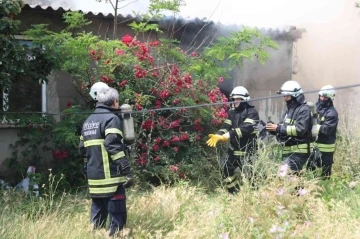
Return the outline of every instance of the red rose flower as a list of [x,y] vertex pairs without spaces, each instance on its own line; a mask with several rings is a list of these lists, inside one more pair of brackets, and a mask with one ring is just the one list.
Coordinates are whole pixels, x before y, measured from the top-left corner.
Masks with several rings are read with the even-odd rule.
[[66,108],[70,108],[72,105],[73,104],[69,101],[66,105]]
[[89,53],[91,56],[95,56],[96,55],[96,51],[94,50],[90,50]]
[[146,165],[148,161],[148,157],[146,152],[145,152],[141,154],[138,159],[137,162],[139,165]]
[[159,71],[154,71],[152,74],[153,77],[158,77],[159,75]]
[[142,125],[142,128],[146,130],[150,130],[155,127],[155,124],[152,120],[148,119],[149,120],[145,120]]
[[160,144],[162,140],[159,136],[158,138],[157,138],[153,141],[157,144]]
[[154,159],[155,163],[156,162],[160,161],[160,156],[156,156]]
[[109,84],[114,82],[115,81],[107,76],[101,76],[101,81],[103,81],[105,83]]
[[147,146],[146,144],[142,143],[138,145],[140,146],[139,147],[142,151],[146,151],[148,147]]
[[158,151],[160,149],[159,145],[155,144],[154,144],[152,148],[153,151]]
[[177,66],[175,64],[172,68],[172,70],[171,75],[176,76],[178,76],[179,72],[179,70]]
[[161,43],[158,41],[153,41],[155,42],[150,42],[149,45],[153,47],[157,46]]
[[119,49],[116,49],[115,54],[118,55],[123,55],[124,53],[124,51]]
[[176,173],[178,170],[178,164],[174,164],[176,165],[170,165],[169,167],[172,172]]
[[174,121],[170,123],[169,128],[175,128],[180,126],[181,119],[176,119],[178,120],[174,120]]
[[171,142],[174,143],[181,141],[180,140],[180,138],[178,136],[174,135],[173,135],[171,139]]
[[201,119],[196,119],[194,122],[195,125],[200,125],[201,123]]
[[140,66],[136,65],[135,68],[135,77],[138,78],[142,78],[146,76],[146,71],[142,69],[141,68]]
[[140,111],[141,110],[144,108],[139,104],[135,104],[136,109]]
[[128,46],[132,43],[133,39],[130,35],[126,34],[128,35],[123,36],[121,40],[124,44]]
[[203,128],[199,125],[195,125],[194,128],[195,131],[202,132],[203,130]]
[[155,103],[155,108],[158,108],[156,109],[161,108],[162,104],[161,100],[156,100]]
[[69,154],[65,151],[62,151],[58,149],[56,149],[53,153],[53,157],[56,159],[61,160],[67,157],[68,155]]
[[163,147],[169,147],[170,146],[170,142],[168,140],[164,140],[163,143]]
[[189,84],[192,84],[192,78],[190,74],[188,72],[184,77],[184,81]]
[[187,133],[183,133],[180,137],[181,142],[182,141],[186,141],[189,140],[189,137]]
[[176,105],[181,102],[180,101],[179,99],[175,99],[174,101],[173,99],[173,104]]
[[118,84],[120,86],[118,87],[123,87],[127,84],[127,80],[124,80]]
[[175,87],[174,90],[175,93],[180,93],[182,89],[179,87]]
[[163,90],[165,91],[161,91],[159,94],[159,95],[162,99],[166,99],[170,96],[170,92],[167,90]]

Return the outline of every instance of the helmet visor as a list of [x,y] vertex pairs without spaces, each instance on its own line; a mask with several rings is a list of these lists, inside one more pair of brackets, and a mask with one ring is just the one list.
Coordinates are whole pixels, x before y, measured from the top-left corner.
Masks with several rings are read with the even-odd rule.
[[245,97],[241,95],[234,95],[230,96],[230,98],[232,101],[241,100],[245,100]]
[[327,92],[319,92],[319,97],[325,97],[329,99],[333,100],[333,99],[335,95]]
[[294,92],[280,90],[276,93],[284,96],[290,96],[294,94]]

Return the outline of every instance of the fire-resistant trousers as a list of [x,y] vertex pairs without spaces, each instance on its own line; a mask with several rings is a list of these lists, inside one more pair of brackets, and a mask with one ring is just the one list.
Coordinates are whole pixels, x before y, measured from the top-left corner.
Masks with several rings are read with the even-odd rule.
[[300,172],[303,168],[303,167],[307,165],[308,160],[310,156],[309,154],[305,153],[292,153],[283,156],[285,165],[286,164],[288,164],[290,169],[295,172]]
[[121,184],[117,189],[116,193],[112,197],[102,198],[92,198],[91,212],[91,216],[90,221],[94,225],[94,229],[103,228],[106,226],[106,221],[109,214],[109,230],[110,228],[109,236],[113,236],[116,232],[121,231],[126,223],[127,217],[125,188]]
[[239,191],[241,182],[240,180],[240,176],[241,174],[245,174],[249,179],[252,177],[252,159],[250,155],[241,156],[237,156],[229,154],[226,158],[221,161],[223,180],[224,184],[227,189],[229,193],[233,194]]
[[332,169],[332,165],[334,161],[334,153],[325,152],[321,152],[321,156],[317,163],[317,166],[321,168],[322,168],[322,174],[320,174],[324,177],[330,177],[331,175]]

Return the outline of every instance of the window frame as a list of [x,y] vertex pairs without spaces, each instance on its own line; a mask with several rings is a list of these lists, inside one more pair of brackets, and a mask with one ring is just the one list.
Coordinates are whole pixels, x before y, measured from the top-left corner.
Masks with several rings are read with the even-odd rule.
[[[47,84],[44,80],[41,85],[41,108],[42,116],[45,116],[47,112],[47,101],[48,103],[47,94]],[[6,91],[8,89],[3,89],[2,96],[2,98],[0,98],[3,112],[5,113],[8,111],[9,107],[9,100],[8,95],[10,94],[6,93]],[[19,126],[15,126],[15,122],[7,120],[5,114],[1,120],[0,118],[0,128],[16,128]],[[14,35],[14,36],[16,40],[31,41],[32,43],[33,39],[28,37],[27,37],[23,35]],[[19,122],[19,119],[15,120]]]

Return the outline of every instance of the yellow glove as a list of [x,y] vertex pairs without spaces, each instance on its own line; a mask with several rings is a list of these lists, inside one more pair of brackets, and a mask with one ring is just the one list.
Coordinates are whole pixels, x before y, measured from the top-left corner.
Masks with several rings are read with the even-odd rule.
[[208,146],[211,147],[215,147],[219,140],[220,141],[226,142],[227,140],[228,139],[224,136],[216,134],[211,134],[207,135],[211,138],[207,141]]

